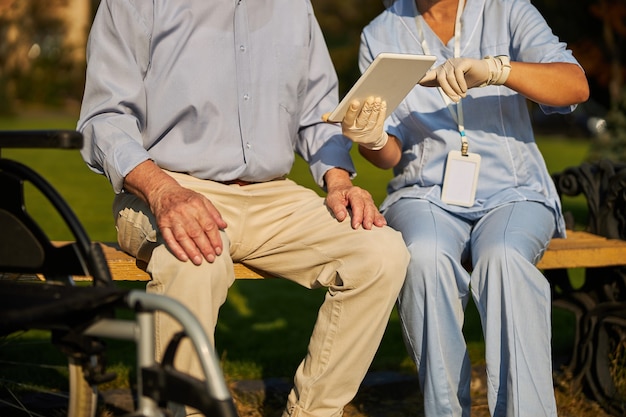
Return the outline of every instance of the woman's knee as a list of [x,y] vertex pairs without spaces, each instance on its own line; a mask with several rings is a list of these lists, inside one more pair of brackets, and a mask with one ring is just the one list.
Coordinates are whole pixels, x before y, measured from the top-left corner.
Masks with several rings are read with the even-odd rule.
[[480,251],[475,252],[473,258],[473,263],[474,269],[495,267],[502,268],[512,267],[515,265],[532,265],[538,257],[540,253],[540,249],[531,249],[527,246],[522,245],[518,242],[507,241],[506,239],[498,244],[484,245],[480,247]]

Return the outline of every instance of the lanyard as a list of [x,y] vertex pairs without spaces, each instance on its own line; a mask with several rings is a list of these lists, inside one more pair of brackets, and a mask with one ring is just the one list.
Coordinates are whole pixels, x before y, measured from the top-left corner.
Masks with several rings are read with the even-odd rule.
[[[466,156],[469,148],[469,143],[465,133],[462,102],[460,100],[456,105],[456,109],[452,101],[444,92],[440,87],[437,87],[443,99],[454,120],[456,121],[461,138],[461,149],[462,155]],[[465,0],[459,0],[455,19],[454,38],[454,57],[456,58],[460,57],[461,18],[465,2]],[[425,54],[429,55],[431,54],[424,35],[422,21],[417,14],[415,19],[419,38],[422,40],[415,39],[420,43]],[[416,10],[417,12],[417,6],[415,6]]]

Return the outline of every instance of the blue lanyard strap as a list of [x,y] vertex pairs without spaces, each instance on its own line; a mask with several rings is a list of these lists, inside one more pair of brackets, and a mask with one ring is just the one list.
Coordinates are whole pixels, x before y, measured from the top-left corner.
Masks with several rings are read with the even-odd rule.
[[[461,151],[462,155],[466,156],[469,148],[469,142],[465,133],[463,111],[462,103],[460,100],[455,106],[451,99],[444,93],[443,89],[437,87],[446,105],[457,125],[461,140]],[[460,56],[461,18],[465,2],[465,0],[459,0],[455,19],[454,38],[454,57],[459,58]],[[430,55],[431,53],[426,41],[423,30],[422,19],[417,12],[417,8],[415,5],[416,17],[416,23],[418,35],[421,40],[415,39],[418,43],[420,43],[425,54]],[[413,34],[409,29],[409,33]]]

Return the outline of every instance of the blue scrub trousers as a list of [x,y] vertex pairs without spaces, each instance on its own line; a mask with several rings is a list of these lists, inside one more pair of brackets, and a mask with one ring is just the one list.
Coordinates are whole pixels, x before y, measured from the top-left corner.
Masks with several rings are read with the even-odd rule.
[[[492,416],[523,417],[557,416],[552,375],[551,344],[551,296],[549,283],[535,265],[541,258],[554,232],[555,222],[553,211],[540,203],[525,201],[508,204],[491,210],[478,220],[468,220],[446,211],[434,204],[421,199],[402,199],[386,210],[385,215],[390,226],[401,232],[411,255],[406,280],[399,297],[398,306],[408,350],[416,364],[424,397],[425,417],[469,416],[471,405],[470,393],[471,367],[462,330],[465,308],[471,294],[480,314],[486,347],[486,362],[489,410]],[[474,266],[470,275],[462,265],[468,261]]]

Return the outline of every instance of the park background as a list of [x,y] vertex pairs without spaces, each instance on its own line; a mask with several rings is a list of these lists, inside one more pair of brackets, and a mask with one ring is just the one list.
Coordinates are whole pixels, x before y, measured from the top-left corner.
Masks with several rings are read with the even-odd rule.
[[[99,2],[86,0],[0,0],[0,129],[74,129],[77,120],[84,82],[85,60],[84,52],[90,24]],[[557,172],[585,161],[606,157],[617,160],[626,160],[624,69],[626,50],[626,0],[538,0],[533,2],[542,12],[556,34],[567,43],[587,73],[591,89],[591,99],[570,115],[543,117],[533,104],[529,103],[538,142],[551,172]],[[236,282],[223,309],[216,334],[217,348],[229,380],[281,378],[290,378],[304,354],[317,309],[324,295],[323,291],[308,291],[287,282],[277,280],[272,282]],[[14,158],[32,166],[50,180],[68,201],[94,240],[115,241],[115,232],[110,208],[113,195],[106,179],[89,171],[76,151],[44,150],[2,150],[2,156]],[[383,9],[382,0],[311,0],[326,39],[340,80],[340,94],[345,93],[358,77],[357,56],[360,30]],[[397,316],[394,311],[387,333],[372,367],[372,371],[390,371],[411,374],[415,371],[404,349]],[[355,182],[371,192],[377,203],[382,202],[391,172],[373,168],[353,152],[359,174]],[[574,334],[569,315],[556,310],[554,320],[555,333],[553,347],[556,357],[566,357]],[[471,307],[466,318],[465,330],[473,363],[479,366],[483,361],[484,347],[479,319]],[[38,217],[45,220],[48,234],[55,240],[69,239],[69,232],[57,226],[51,211],[33,195],[29,202]],[[109,361],[121,375],[111,388],[125,386],[125,375],[133,371],[126,366],[133,350],[122,343]],[[317,189],[302,161],[298,159],[290,177],[305,185]],[[571,209],[584,217],[584,200],[565,201],[565,209]],[[602,414],[592,405],[575,402],[570,407],[583,415],[582,408],[589,406],[596,417]],[[40,354],[25,349],[24,355]]]

